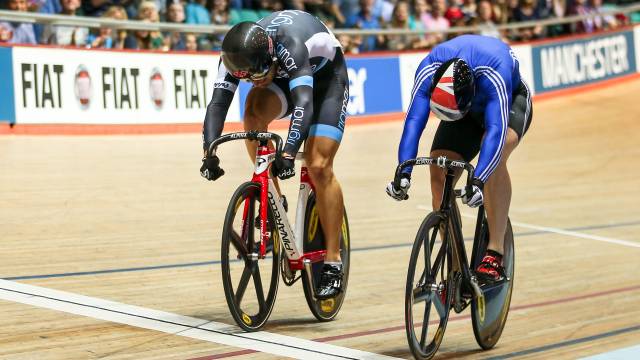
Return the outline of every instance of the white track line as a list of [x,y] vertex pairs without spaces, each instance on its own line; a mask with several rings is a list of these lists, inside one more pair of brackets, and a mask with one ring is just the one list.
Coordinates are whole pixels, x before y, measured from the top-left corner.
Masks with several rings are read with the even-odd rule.
[[[611,243],[631,247],[640,248],[640,243],[595,235],[587,234],[575,231],[565,230],[559,228],[540,226],[526,223],[511,221],[511,224],[515,226],[541,231],[555,233],[575,237],[597,241]],[[460,214],[464,217],[476,219],[478,215],[472,214]],[[422,205],[417,206],[422,210],[430,210],[433,208]]]
[[0,279],[0,299],[6,300],[93,318],[205,341],[282,356],[304,359],[394,359],[383,355],[287,336],[265,332],[246,333],[235,326],[121,303]]
[[639,346],[635,346],[619,349],[612,351],[602,353],[598,355],[581,358],[580,360],[625,360],[640,359],[640,344]]

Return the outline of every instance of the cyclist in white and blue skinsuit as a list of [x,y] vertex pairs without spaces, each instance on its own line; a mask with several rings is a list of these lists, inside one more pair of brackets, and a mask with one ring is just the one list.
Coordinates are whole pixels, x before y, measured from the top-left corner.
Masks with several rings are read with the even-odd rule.
[[[223,41],[218,75],[203,125],[203,150],[207,149],[212,142],[221,135],[227,113],[240,80],[250,81],[253,85],[246,98],[243,122],[245,130],[266,131],[272,120],[291,114],[290,125],[282,156],[275,159],[271,169],[282,181],[295,175],[294,158],[304,142],[304,155],[309,175],[315,185],[316,205],[323,228],[327,250],[320,280],[317,285],[316,296],[319,300],[333,298],[342,292],[343,267],[340,255],[340,238],[344,211],[342,190],[333,170],[333,161],[340,145],[346,121],[346,111],[349,97],[347,68],[341,46],[331,31],[313,15],[297,10],[287,10],[272,13],[256,22],[242,22],[230,28]],[[204,157],[200,171],[202,176],[208,180],[215,180],[224,174],[218,156]],[[257,145],[254,141],[246,141],[250,156],[254,156]],[[280,200],[285,204],[283,195]]]
[[[531,122],[532,111],[530,91],[520,77],[518,61],[509,46],[498,39],[476,35],[463,35],[438,45],[420,64],[416,72],[410,105],[406,117],[398,154],[399,163],[417,156],[420,136],[425,128],[431,110],[441,119],[431,149],[431,157],[445,156],[450,159],[470,161],[480,152],[472,186],[466,187],[463,201],[473,207],[485,204],[491,237],[487,252],[476,272],[485,281],[499,281],[505,276],[502,266],[503,242],[511,196],[511,184],[506,164],[509,156],[526,132]],[[445,177],[441,169],[432,166],[430,173],[434,209],[439,209]],[[406,168],[400,186],[396,189],[391,182],[387,188],[388,194],[398,200],[404,199],[410,185],[411,168]]]

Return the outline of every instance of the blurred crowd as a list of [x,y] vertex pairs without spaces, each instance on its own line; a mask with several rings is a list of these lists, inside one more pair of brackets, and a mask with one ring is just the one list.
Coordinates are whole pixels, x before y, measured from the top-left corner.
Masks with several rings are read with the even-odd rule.
[[[615,28],[630,21],[625,15],[602,15],[603,8],[616,6],[622,1],[583,0],[333,0],[118,0],[0,0],[1,7],[8,10],[77,16],[99,17],[122,20],[133,19],[148,22],[231,25],[244,21],[256,21],[271,12],[287,9],[304,10],[315,15],[331,28],[400,29],[439,31],[462,26],[476,26],[481,34],[500,38],[508,42],[530,40],[573,33],[586,33]],[[0,43],[49,44],[96,48],[171,50],[184,50],[191,51],[219,49],[223,35],[210,35],[176,32],[114,30],[110,28],[91,29],[84,27],[7,22],[0,22]],[[436,33],[421,35],[355,36],[340,35],[339,39],[346,53],[381,50],[427,49],[460,33]],[[577,14],[596,14],[594,18],[572,24],[549,26],[536,25],[511,31],[499,31],[497,25],[563,17]]]

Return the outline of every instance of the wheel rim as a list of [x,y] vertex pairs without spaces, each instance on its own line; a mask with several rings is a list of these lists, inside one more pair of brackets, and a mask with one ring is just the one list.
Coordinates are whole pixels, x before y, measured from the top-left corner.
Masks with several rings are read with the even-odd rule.
[[[279,265],[279,247],[277,231],[271,231],[266,259],[258,259],[259,249],[260,231],[254,227],[255,218],[260,210],[259,187],[250,187],[239,196],[235,197],[236,201],[232,212],[225,222],[223,245],[223,282],[228,304],[231,312],[238,325],[247,330],[254,330],[263,326],[272,311],[277,289]],[[272,227],[272,220],[268,225]]]
[[450,270],[450,258],[447,254],[447,249],[440,240],[439,227],[436,225],[424,228],[418,241],[414,245],[411,257],[405,297],[406,301],[406,330],[410,347],[415,357],[423,359],[432,357],[437,350],[443,338],[451,304],[452,288],[452,283],[449,278]]
[[[479,305],[475,300],[472,304],[472,315],[474,334],[479,345],[485,349],[493,347],[499,339],[506,322],[513,288],[514,262],[513,233],[509,222],[506,230],[503,259],[503,263],[506,274],[509,280],[490,288],[483,288],[484,300],[484,309],[479,309]],[[488,237],[487,231],[480,250],[482,255],[486,249],[486,244]]]
[[[349,229],[346,211],[344,213],[340,236],[340,251],[344,274],[342,286],[343,291],[333,299],[321,300],[314,299],[312,294],[307,287],[307,279],[303,276],[305,295],[310,309],[316,318],[323,321],[331,320],[337,315],[343,303],[346,293],[348,282],[350,258],[350,244]],[[326,249],[324,234],[315,203],[315,194],[312,194],[308,203],[306,222],[306,233],[304,239],[304,251],[307,252]],[[323,266],[323,262],[312,263],[312,276],[316,285],[320,280],[321,272]]]

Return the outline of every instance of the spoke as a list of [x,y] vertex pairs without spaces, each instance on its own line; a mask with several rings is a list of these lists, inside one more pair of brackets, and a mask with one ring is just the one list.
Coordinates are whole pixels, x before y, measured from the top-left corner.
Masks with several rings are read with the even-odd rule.
[[247,287],[249,280],[251,276],[251,269],[247,266],[245,266],[239,283],[237,289],[235,296],[236,300],[236,304],[239,306],[241,302]]
[[446,284],[445,275],[449,276],[449,271],[445,271],[445,263],[449,269],[450,267],[451,269],[451,255],[449,251],[448,250],[448,242],[445,241],[442,248],[443,248],[444,253],[440,270],[440,277],[441,283]]
[[[431,258],[431,253],[430,249],[427,248],[428,244],[428,243],[425,238],[423,241],[424,253],[424,268],[426,273],[428,269],[431,269],[431,261],[430,256]],[[430,280],[428,281],[432,281],[431,276],[430,276],[426,278]]]
[[[440,262],[442,259],[442,252],[446,245],[446,238],[442,241],[442,245],[434,261],[434,262],[432,267],[430,263],[427,269],[431,269],[430,270],[431,279],[435,282],[437,273],[436,271]],[[430,254],[432,253],[434,248],[435,242],[440,226],[435,227],[431,237],[430,246]]]
[[441,264],[441,262],[444,263],[443,259],[445,255],[446,248],[446,244],[443,244],[440,248],[432,267],[430,268],[431,272],[430,274],[431,278],[432,281],[436,281],[437,277],[437,271]]
[[418,278],[417,286],[419,287],[425,284],[426,283],[426,279],[427,269],[425,268],[422,273],[419,279]]
[[426,303],[425,304],[425,309],[423,317],[422,328],[420,344],[422,349],[426,349],[426,343],[425,345],[428,330],[429,322],[428,323],[430,313],[430,309],[431,307],[429,302],[428,302]]
[[[445,317],[448,310],[443,301],[440,295],[436,292],[434,292],[432,298],[432,302],[437,312],[441,319]],[[448,291],[450,289],[445,289],[445,291]],[[446,292],[445,294],[446,297]]]
[[264,295],[258,263],[259,262],[255,262],[253,270],[253,274],[254,284],[259,305],[260,312],[262,312],[265,308],[266,310],[266,305]]
[[440,227],[439,225],[435,227],[434,226],[434,230],[431,237],[430,244],[430,250],[434,250],[433,249],[438,232],[438,231]]
[[245,262],[247,261],[247,250],[243,241],[239,234],[234,230],[232,228],[231,237],[231,243],[236,250],[240,255]]

